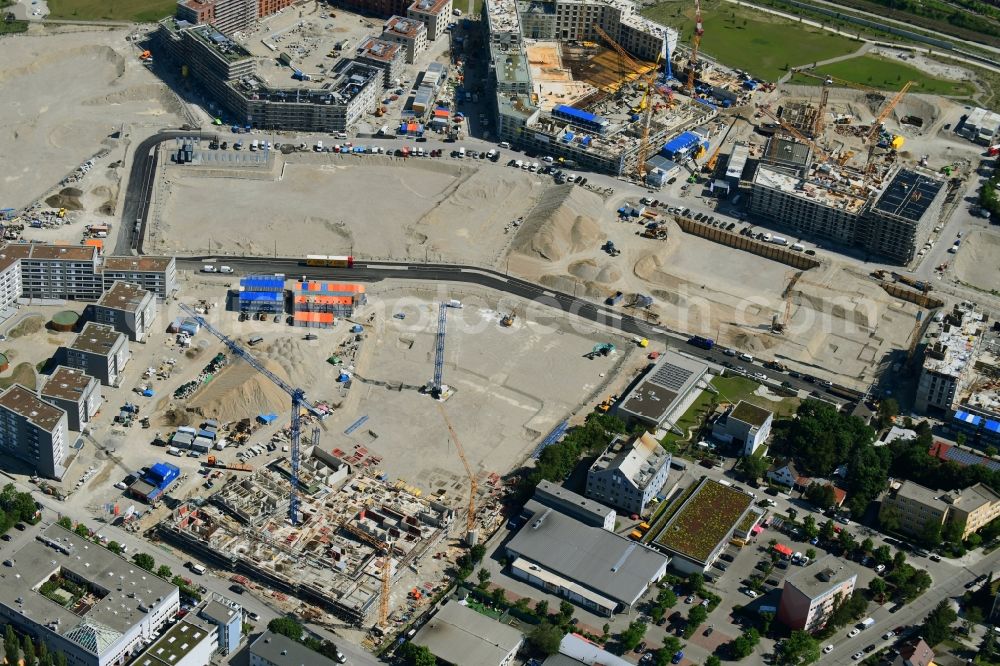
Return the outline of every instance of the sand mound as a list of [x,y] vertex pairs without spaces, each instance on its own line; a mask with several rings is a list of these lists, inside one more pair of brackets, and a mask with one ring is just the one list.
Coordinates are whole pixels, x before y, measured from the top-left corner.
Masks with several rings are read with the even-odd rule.
[[15,339],[41,331],[45,323],[44,317],[32,315],[24,319],[15,326],[8,332],[8,336]]
[[606,238],[596,221],[586,213],[602,207],[602,201],[596,195],[569,184],[551,189],[542,195],[534,207],[525,218],[514,244],[514,252],[551,261],[558,261],[570,254],[574,254],[601,244]]
[[622,278],[622,275],[618,268],[609,262],[604,262],[600,264],[592,259],[588,259],[571,263],[567,269],[570,274],[586,282],[598,282],[608,284],[616,282]]
[[963,281],[982,289],[990,291],[1000,289],[1000,234],[985,230],[979,230],[974,232],[968,237],[964,239],[954,265],[957,276]]
[[[206,418],[213,418],[223,421],[234,421],[244,418],[252,418],[263,413],[287,411],[289,398],[281,389],[246,363],[234,363],[224,369],[207,385],[196,393],[186,407],[187,411],[195,413]],[[265,367],[287,380],[287,372],[278,364],[269,360],[264,360]]]
[[65,208],[68,210],[82,210],[83,208],[80,198],[83,194],[81,190],[69,187],[63,189],[57,194],[51,196],[45,199],[45,203],[50,207],[55,208]]

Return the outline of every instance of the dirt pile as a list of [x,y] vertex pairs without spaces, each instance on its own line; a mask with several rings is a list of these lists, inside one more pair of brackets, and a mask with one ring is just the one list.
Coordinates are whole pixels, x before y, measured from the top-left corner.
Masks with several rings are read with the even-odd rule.
[[607,239],[597,222],[589,213],[602,208],[602,201],[598,196],[572,185],[565,185],[550,189],[541,196],[536,204],[525,218],[513,246],[513,251],[531,258],[557,262],[569,255],[592,249]]
[[977,230],[964,239],[955,260],[955,271],[959,279],[982,289],[991,291],[1000,289],[1000,234],[985,230]]
[[68,210],[82,210],[83,206],[80,199],[84,192],[76,188],[68,187],[63,189],[57,194],[51,196],[45,199],[45,203],[52,208],[64,208]]
[[[212,381],[194,395],[186,407],[187,411],[206,418],[214,418],[224,422],[234,421],[244,418],[253,418],[260,414],[287,411],[290,399],[283,390],[246,363],[234,363],[217,374]],[[287,375],[281,366],[267,359],[264,363],[269,370],[282,377],[287,379]]]

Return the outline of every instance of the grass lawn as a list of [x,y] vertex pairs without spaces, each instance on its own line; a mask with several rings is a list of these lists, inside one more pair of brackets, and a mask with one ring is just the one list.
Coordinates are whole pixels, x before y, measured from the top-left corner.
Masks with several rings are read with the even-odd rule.
[[[871,87],[890,90],[898,90],[908,81],[914,81],[918,84],[910,88],[911,92],[945,95],[962,96],[972,95],[976,90],[971,83],[937,78],[925,74],[920,70],[903,62],[871,55],[866,55],[817,68],[818,72]],[[811,77],[793,77],[793,82],[815,85],[818,81]]]
[[11,376],[0,378],[0,390],[5,389],[16,383],[20,384],[29,389],[34,390],[36,386],[36,378],[35,369],[30,362],[23,362],[14,367]]
[[174,13],[176,5],[175,0],[49,0],[50,19],[108,20],[132,21],[143,23],[154,22]]
[[688,439],[690,429],[699,427],[703,423],[712,402],[713,396],[709,391],[703,391],[694,401],[691,405],[678,420],[675,425],[684,433],[683,437],[672,431],[670,432],[660,441],[669,451],[671,446]]
[[12,21],[0,21],[0,34],[10,34],[26,32],[28,28],[28,21],[23,21],[16,20]]
[[[700,49],[723,64],[750,72],[754,76],[771,81],[778,79],[785,71],[786,66],[795,67],[851,53],[860,48],[858,42],[814,28],[799,25],[789,20],[725,3],[720,0],[708,0],[702,3],[705,30]],[[681,30],[681,42],[689,46],[694,29],[694,3],[665,2],[642,10],[644,16]]]
[[726,377],[716,377],[710,383],[720,391],[720,401],[737,403],[743,400],[774,413],[776,419],[787,417],[793,415],[801,402],[796,398],[784,398],[779,401],[771,400],[753,394],[761,386],[755,381],[739,376],[730,376]]

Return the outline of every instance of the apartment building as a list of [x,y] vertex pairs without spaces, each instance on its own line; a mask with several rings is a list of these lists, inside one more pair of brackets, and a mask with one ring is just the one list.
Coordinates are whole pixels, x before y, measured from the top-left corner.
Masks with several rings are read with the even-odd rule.
[[105,258],[102,268],[105,289],[109,289],[115,282],[124,282],[136,285],[154,294],[161,302],[177,290],[177,276],[176,261],[174,257],[156,256],[133,257],[129,256],[114,256]]
[[237,603],[221,595],[213,593],[212,598],[204,603],[197,611],[198,616],[204,620],[218,626],[218,650],[220,654],[225,655],[236,653],[242,638],[243,608]]
[[397,15],[401,16],[406,14],[407,8],[412,4],[413,0],[342,0],[337,4],[349,9],[373,16],[385,18]]
[[650,502],[660,491],[666,482],[670,468],[671,456],[648,431],[630,442],[620,437],[616,438],[591,466],[587,474],[586,494],[590,499],[621,509],[624,513],[644,515]]
[[17,252],[11,252],[5,247],[0,250],[0,312],[13,307],[21,296],[22,290],[20,259]]
[[117,331],[126,335],[132,342],[143,341],[151,330],[157,314],[157,304],[153,293],[135,284],[120,281],[116,281],[101,297],[93,308],[93,321],[111,326]]
[[427,48],[428,35],[427,28],[424,23],[418,20],[399,16],[392,16],[385,22],[381,40],[399,44],[404,50],[406,62],[412,64],[415,60],[416,56]]
[[130,356],[127,337],[109,325],[92,322],[88,322],[68,348],[64,348],[66,366],[81,370],[97,379],[103,386],[117,386]]
[[37,475],[60,480],[65,472],[64,462],[67,450],[68,424],[66,412],[58,407],[42,400],[33,392],[18,384],[14,384],[0,395],[0,450],[29,464]]
[[20,259],[22,299],[95,301],[103,291],[103,282],[100,272],[98,248],[90,246],[68,246],[41,244],[30,244],[26,253]]
[[453,8],[453,0],[416,0],[407,8],[406,17],[420,21],[425,25],[428,41],[434,41],[443,35],[451,19]]
[[974,310],[957,307],[950,312],[939,315],[928,326],[921,342],[923,354],[922,366],[915,398],[915,410],[925,413],[948,414],[958,403],[960,396],[976,377],[976,361],[987,326],[986,316]]
[[178,0],[175,15],[177,19],[193,24],[211,24],[227,36],[253,27],[258,18],[271,14],[291,4],[291,0]]
[[65,366],[58,366],[40,391],[40,396],[46,401],[65,411],[67,415],[67,425],[70,430],[80,432],[93,418],[98,412],[103,402],[100,385],[95,378],[78,369]]
[[901,532],[918,537],[932,525],[943,527],[947,524],[956,524],[960,527],[963,540],[996,518],[1000,515],[1000,496],[988,487],[980,483],[962,490],[945,493],[930,489],[910,481],[893,481],[882,500],[879,516],[881,521],[893,521],[898,524]]
[[839,600],[847,600],[854,592],[858,574],[851,567],[848,561],[828,555],[807,567],[797,568],[785,578],[777,613],[777,619],[792,630],[802,630],[812,633],[823,628]]
[[383,86],[388,89],[394,86],[401,77],[405,58],[404,51],[400,44],[383,40],[375,36],[368,36],[359,46],[357,50],[357,61],[380,69],[383,73]]

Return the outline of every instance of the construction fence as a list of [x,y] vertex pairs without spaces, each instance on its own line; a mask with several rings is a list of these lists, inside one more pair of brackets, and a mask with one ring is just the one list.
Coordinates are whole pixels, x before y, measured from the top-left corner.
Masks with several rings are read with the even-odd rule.
[[683,231],[731,247],[782,263],[800,270],[808,270],[820,266],[820,262],[812,257],[786,247],[756,240],[750,237],[741,235],[688,218],[676,216],[675,220]]

